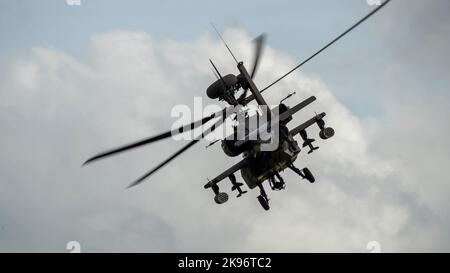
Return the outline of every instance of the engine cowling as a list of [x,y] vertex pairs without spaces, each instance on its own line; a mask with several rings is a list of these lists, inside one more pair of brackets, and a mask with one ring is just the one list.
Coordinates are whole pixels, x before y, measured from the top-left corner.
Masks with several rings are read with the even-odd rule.
[[216,81],[208,87],[206,92],[208,97],[211,99],[215,99],[219,98],[223,95],[226,90],[224,86],[223,86],[225,81],[225,85],[229,88],[235,86],[238,82],[238,80],[236,76],[232,74],[227,74],[229,75],[223,76],[223,83],[221,79],[220,79]]

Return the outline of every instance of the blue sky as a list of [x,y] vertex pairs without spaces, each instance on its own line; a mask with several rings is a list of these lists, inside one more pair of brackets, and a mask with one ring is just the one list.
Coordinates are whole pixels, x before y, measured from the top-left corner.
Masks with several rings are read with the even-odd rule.
[[[221,31],[232,26],[243,28],[254,37],[264,32],[268,34],[268,44],[272,47],[288,54],[299,60],[306,58],[363,16],[372,8],[363,0],[333,1],[329,0],[309,1],[270,1],[266,0],[257,2],[247,1],[132,1],[81,0],[81,6],[70,6],[63,0],[37,1],[25,1],[1,1],[0,6],[0,34],[2,38],[0,49],[2,59],[25,51],[34,46],[42,46],[52,48],[82,57],[92,34],[118,30],[132,30],[145,31],[152,37],[159,39],[170,39],[180,41],[191,41],[206,33],[215,35],[209,23],[214,22]],[[371,71],[383,71],[390,53],[381,42],[382,33],[375,27],[386,15],[380,13],[304,67],[303,71],[319,75],[330,87],[338,97],[360,116],[377,115],[381,111],[378,82]],[[357,84],[352,80],[358,78]],[[228,41],[232,47],[233,41]]]

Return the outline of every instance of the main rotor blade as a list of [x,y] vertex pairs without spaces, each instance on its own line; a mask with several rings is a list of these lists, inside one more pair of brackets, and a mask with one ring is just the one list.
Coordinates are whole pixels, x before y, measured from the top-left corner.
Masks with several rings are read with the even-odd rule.
[[100,153],[88,159],[88,160],[82,164],[85,165],[94,161],[126,151],[148,144],[176,135],[192,130],[206,123],[212,119],[222,116],[226,116],[229,109],[225,107],[222,111],[214,113],[211,115],[200,120],[193,122],[190,124],[186,125],[174,130],[162,133],[158,135],[143,139],[133,143],[129,144],[116,148]]
[[259,65],[260,59],[264,46],[266,38],[266,34],[261,34],[254,40],[255,44],[255,50],[253,67],[251,71],[251,78],[254,78],[255,75]]
[[146,178],[150,176],[157,171],[163,167],[178,156],[184,152],[195,144],[201,140],[198,139],[194,139],[186,145],[181,149],[175,153],[167,159],[158,165],[150,171],[129,185],[127,188],[130,188],[135,186],[143,182]]
[[200,135],[186,145],[167,159],[158,165],[150,171],[129,185],[127,188],[130,188],[135,186],[141,183],[147,178],[163,167],[178,156],[184,152],[203,138],[210,133],[211,133],[222,124],[227,117],[231,114],[230,111],[225,113],[225,119],[223,119],[219,120]]
[[[389,3],[392,0],[385,0],[382,4],[373,10],[368,14],[348,29],[329,43],[316,52],[298,65],[282,76],[261,90],[260,93],[264,92],[265,91],[276,84],[296,70],[305,64],[325,50],[343,37],[369,18]],[[243,103],[246,104],[254,99],[253,95],[251,95],[244,100]]]

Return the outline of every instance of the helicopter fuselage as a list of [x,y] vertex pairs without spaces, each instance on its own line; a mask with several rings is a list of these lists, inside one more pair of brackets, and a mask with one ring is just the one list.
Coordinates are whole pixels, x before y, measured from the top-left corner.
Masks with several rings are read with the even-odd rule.
[[281,172],[294,162],[296,161],[297,157],[301,150],[298,144],[290,134],[286,138],[280,137],[279,147],[273,151],[259,151],[259,144],[254,146],[251,151],[244,153],[244,157],[248,163],[247,167],[241,168],[241,175],[249,188],[252,189],[272,177]]

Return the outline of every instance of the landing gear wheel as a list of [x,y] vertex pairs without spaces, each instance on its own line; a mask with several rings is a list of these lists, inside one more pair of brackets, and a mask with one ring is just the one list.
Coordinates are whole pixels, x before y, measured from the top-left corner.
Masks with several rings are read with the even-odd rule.
[[268,201],[264,196],[260,195],[257,198],[262,207],[267,211],[271,208],[270,207]]
[[222,204],[227,202],[229,197],[228,198],[228,194],[224,192],[221,192],[215,195],[217,196],[214,197],[214,201],[218,204]]
[[315,181],[315,179],[313,175],[309,169],[307,168],[305,168],[302,170],[305,177],[305,179],[307,179],[310,183],[314,183]]

